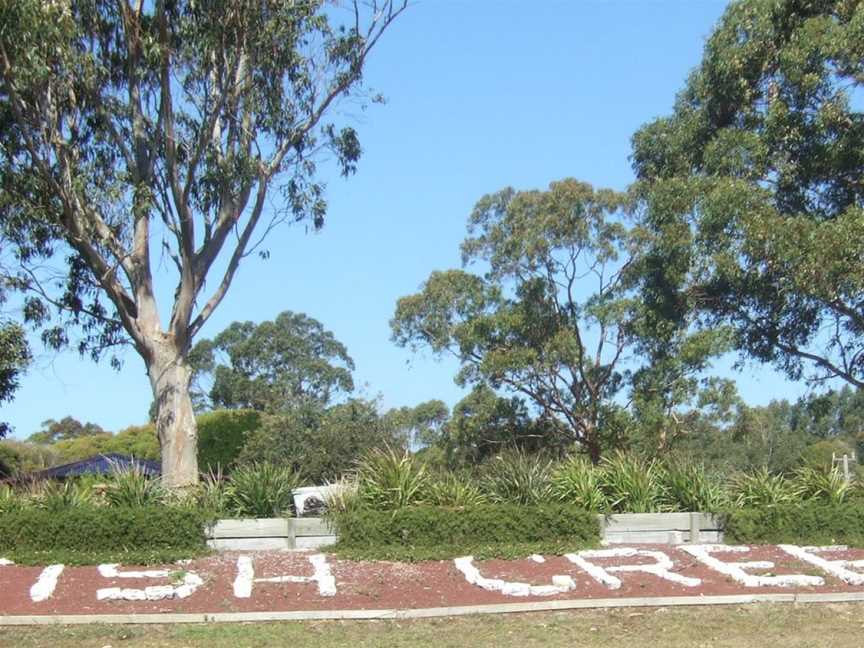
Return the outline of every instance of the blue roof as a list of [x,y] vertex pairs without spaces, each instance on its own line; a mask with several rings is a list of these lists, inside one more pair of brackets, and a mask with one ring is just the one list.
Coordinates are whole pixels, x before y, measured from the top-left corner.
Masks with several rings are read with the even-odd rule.
[[79,461],[50,468],[33,474],[33,478],[61,478],[92,474],[109,474],[117,470],[124,470],[129,469],[134,465],[146,475],[152,477],[161,475],[161,468],[159,462],[155,461],[138,459],[131,456],[115,453],[108,453],[93,456]]

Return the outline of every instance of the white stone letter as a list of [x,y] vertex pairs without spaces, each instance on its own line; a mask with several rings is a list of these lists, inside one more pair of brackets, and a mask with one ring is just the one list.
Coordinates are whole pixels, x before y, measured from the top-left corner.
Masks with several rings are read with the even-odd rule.
[[99,574],[106,578],[168,578],[174,575],[178,576],[179,584],[171,585],[148,586],[142,589],[111,587],[97,590],[97,600],[157,600],[188,597],[203,584],[203,580],[193,572],[179,570],[175,572],[167,570],[129,571],[122,572],[118,571],[118,564],[102,564],[98,566]]
[[519,582],[510,582],[499,579],[490,579],[482,576],[478,568],[474,565],[472,556],[467,556],[454,559],[455,566],[465,577],[468,582],[489,591],[497,591],[509,596],[548,596],[567,592],[575,589],[576,585],[570,576],[556,575],[552,577],[552,585],[535,585]]
[[849,568],[864,568],[864,560],[828,560],[815,554],[839,551],[845,551],[849,548],[843,545],[816,547],[801,547],[793,545],[781,545],[777,546],[785,552],[804,562],[816,566],[831,575],[849,584],[859,586],[864,584],[864,574]]
[[750,569],[772,569],[775,564],[770,561],[735,562],[725,562],[713,557],[711,553],[747,553],[750,549],[745,546],[733,546],[710,544],[704,545],[682,545],[678,547],[706,566],[727,576],[747,587],[756,587],[779,586],[783,587],[802,586],[817,586],[824,585],[824,579],[816,576],[797,574],[770,576],[761,576],[750,574],[744,571]]
[[64,565],[60,564],[55,564],[47,567],[43,570],[35,583],[31,586],[30,591],[31,599],[35,602],[39,602],[44,601],[51,597],[56,587],[58,579],[64,569]]
[[250,598],[254,583],[300,583],[317,582],[319,596],[330,597],[335,596],[337,592],[335,579],[326,560],[326,556],[322,554],[316,554],[308,557],[313,569],[313,575],[309,577],[287,575],[267,578],[255,578],[252,557],[243,555],[239,556],[237,562],[237,574],[233,586],[235,598]]
[[[689,587],[695,587],[701,584],[701,579],[683,576],[672,571],[674,566],[669,556],[663,552],[623,547],[621,548],[582,551],[577,553],[565,554],[566,558],[584,570],[595,580],[612,589],[619,589],[622,583],[620,579],[612,575],[612,573],[633,572],[643,572]],[[645,564],[623,565],[602,567],[593,563],[588,559],[609,558],[627,558],[637,556],[652,558],[656,561],[652,564]]]

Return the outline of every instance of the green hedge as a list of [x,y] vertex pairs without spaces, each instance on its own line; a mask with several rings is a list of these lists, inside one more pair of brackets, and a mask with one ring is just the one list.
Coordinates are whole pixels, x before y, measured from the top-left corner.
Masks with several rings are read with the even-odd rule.
[[833,505],[817,502],[810,502],[753,509],[734,510],[724,514],[726,542],[761,544],[787,543],[813,545],[835,544],[839,543],[864,546],[864,502],[853,501],[843,504]]
[[196,554],[206,549],[205,525],[207,521],[201,513],[192,510],[168,507],[138,508],[92,507],[86,506],[57,511],[25,509],[0,513],[0,555],[51,551],[93,553],[120,552],[158,553],[166,550]]
[[549,550],[561,549],[570,550],[596,545],[599,541],[600,528],[595,515],[575,506],[550,504],[527,507],[507,504],[489,504],[462,508],[422,506],[407,507],[389,512],[355,510],[338,514],[333,520],[339,536],[338,551],[344,555],[367,558],[416,559],[444,558],[467,553],[506,557],[534,548]]

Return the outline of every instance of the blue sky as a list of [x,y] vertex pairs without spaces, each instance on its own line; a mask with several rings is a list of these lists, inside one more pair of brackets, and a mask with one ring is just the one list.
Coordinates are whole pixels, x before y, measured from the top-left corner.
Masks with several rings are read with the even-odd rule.
[[[355,381],[367,397],[381,395],[383,407],[410,405],[435,397],[454,405],[463,392],[453,383],[455,364],[398,348],[389,341],[389,321],[398,297],[415,292],[431,271],[459,266],[458,248],[471,207],[484,194],[509,186],[521,189],[542,188],[555,179],[575,177],[595,185],[623,189],[632,179],[629,138],[642,123],[668,112],[689,71],[699,63],[704,42],[727,3],[713,0],[606,1],[419,0],[395,23],[374,52],[367,69],[367,82],[386,96],[389,103],[362,111],[356,105],[343,106],[339,112],[357,128],[365,153],[356,175],[346,180],[327,171],[329,210],[324,230],[310,235],[302,225],[281,228],[269,238],[270,260],[247,259],[227,297],[202,333],[210,338],[234,320],[269,320],[285,309],[304,312],[322,321],[347,347],[357,366]],[[3,409],[1,418],[12,423],[19,437],[28,436],[46,419],[69,415],[114,430],[146,421],[151,396],[142,361],[130,349],[121,372],[79,358],[72,350],[58,355],[42,351],[36,344],[37,357],[14,402]],[[717,372],[735,377],[746,400],[760,404],[777,397],[795,398],[805,390],[768,369],[750,365],[741,373],[732,373],[730,360],[719,363]]]

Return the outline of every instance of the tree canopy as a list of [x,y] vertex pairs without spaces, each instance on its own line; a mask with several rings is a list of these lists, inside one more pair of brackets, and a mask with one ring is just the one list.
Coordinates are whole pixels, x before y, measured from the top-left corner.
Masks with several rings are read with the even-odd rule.
[[206,402],[211,408],[248,409],[270,412],[282,411],[308,404],[328,405],[338,394],[349,394],[354,388],[352,373],[354,364],[345,347],[318,321],[304,314],[285,311],[272,320],[256,324],[252,322],[234,322],[212,340],[201,340],[193,350],[189,359],[194,369],[193,382],[202,384],[208,381],[212,384],[206,393],[198,393],[198,400]]
[[847,0],[816,2],[743,0],[731,4],[706,44],[703,60],[679,95],[672,115],[647,124],[634,135],[633,162],[639,178],[634,191],[645,204],[645,224],[657,235],[652,254],[659,261],[653,279],[657,312],[670,321],[695,311],[704,326],[731,325],[738,348],[753,358],[775,364],[792,378],[839,378],[859,388],[864,386],[864,230],[864,118],[860,101],[864,72],[864,4]]
[[[362,72],[369,53],[406,4],[406,0],[356,0],[341,10],[322,1],[288,2],[273,0],[143,2],[0,0],[0,227],[15,251],[17,267],[10,281],[29,295],[24,313],[30,322],[46,326],[42,339],[58,348],[73,339],[72,329],[78,329],[78,350],[98,358],[119,344],[130,342],[145,362],[158,408],[156,425],[162,448],[163,474],[170,485],[180,487],[196,482],[195,421],[188,392],[190,372],[186,359],[195,336],[223,300],[243,259],[258,250],[271,229],[282,223],[307,219],[315,228],[322,225],[326,207],[316,163],[321,151],[329,151],[345,175],[353,171],[362,152],[355,130],[329,121],[334,107],[347,97],[374,99],[362,86]],[[176,286],[168,296],[158,296],[154,275],[163,273]],[[49,325],[52,312],[61,318]]]

